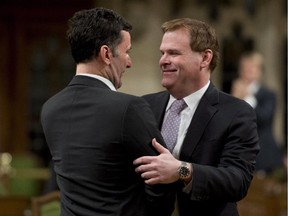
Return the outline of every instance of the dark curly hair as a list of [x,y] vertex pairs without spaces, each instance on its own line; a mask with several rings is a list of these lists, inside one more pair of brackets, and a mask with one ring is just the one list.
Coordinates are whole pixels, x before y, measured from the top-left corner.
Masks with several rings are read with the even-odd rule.
[[112,10],[104,8],[94,8],[87,10],[83,10],[76,12],[72,18],[68,22],[68,28],[67,35],[69,42],[73,58],[76,63],[86,62],[96,57],[98,54],[102,45],[106,45],[110,47],[115,56],[116,50],[116,46],[121,42],[122,38],[120,33],[122,29],[130,32],[132,29],[132,25],[126,20],[118,14]]

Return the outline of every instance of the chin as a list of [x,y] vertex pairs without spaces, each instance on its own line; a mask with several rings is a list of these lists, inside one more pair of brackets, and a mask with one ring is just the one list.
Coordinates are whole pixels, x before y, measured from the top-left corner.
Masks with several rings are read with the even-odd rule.
[[172,84],[168,82],[162,81],[161,84],[164,88],[168,89],[172,87]]
[[167,77],[163,76],[161,82],[163,85],[171,85],[174,81],[172,80],[175,80],[171,78],[173,77]]

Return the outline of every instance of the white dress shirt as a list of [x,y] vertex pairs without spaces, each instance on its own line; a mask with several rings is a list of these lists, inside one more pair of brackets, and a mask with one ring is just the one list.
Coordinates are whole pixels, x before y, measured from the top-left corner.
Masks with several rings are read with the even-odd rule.
[[258,103],[256,98],[255,96],[258,91],[260,87],[259,83],[255,82],[253,83],[249,86],[249,90],[250,94],[243,99],[255,109],[257,105],[257,103]]
[[78,75],[91,77],[99,80],[108,86],[111,90],[116,91],[116,89],[114,85],[113,85],[111,81],[101,76],[93,74],[84,73],[80,73],[75,76],[79,76]]
[[[211,81],[207,81],[209,82],[203,87],[197,91],[188,96],[183,98],[187,105],[187,106],[181,113],[181,119],[178,134],[177,141],[172,153],[175,158],[179,159],[181,148],[188,129],[197,107],[201,99],[208,87]],[[170,94],[170,98],[166,108],[165,119],[169,111],[171,105],[176,99],[171,95]],[[192,179],[183,189],[183,193],[184,192],[188,194],[192,188],[193,176]],[[172,216],[178,216],[179,214],[178,205],[178,201],[176,198],[175,208],[173,214],[172,212]]]
[[[187,105],[187,106],[181,113],[181,118],[178,135],[177,141],[172,153],[175,158],[179,159],[180,153],[181,148],[188,129],[196,109],[198,105],[200,100],[204,94],[208,87],[211,81],[207,81],[209,82],[203,87],[197,91],[188,96],[184,98],[183,98]],[[169,112],[171,105],[176,99],[171,95],[170,94],[170,98],[166,108],[165,119]],[[163,123],[166,120],[164,119]]]

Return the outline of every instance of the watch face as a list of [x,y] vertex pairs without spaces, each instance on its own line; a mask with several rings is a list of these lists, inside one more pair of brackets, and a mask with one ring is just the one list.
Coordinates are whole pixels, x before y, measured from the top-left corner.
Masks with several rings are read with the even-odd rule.
[[188,163],[183,163],[180,167],[178,171],[180,179],[185,179],[185,178],[189,177],[190,173],[190,170],[187,164]]
[[185,167],[181,167],[180,171],[179,172],[180,176],[187,177],[185,176],[189,176],[189,172],[190,174],[189,169],[190,168]]

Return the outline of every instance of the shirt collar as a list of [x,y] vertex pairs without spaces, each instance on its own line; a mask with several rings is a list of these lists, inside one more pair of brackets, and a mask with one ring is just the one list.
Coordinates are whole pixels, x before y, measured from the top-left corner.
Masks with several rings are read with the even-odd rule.
[[[197,91],[183,98],[187,105],[191,110],[197,105],[207,89],[208,89],[210,83],[210,79],[207,83],[207,84]],[[169,108],[170,110],[171,105],[176,99],[170,93],[170,98],[166,108],[166,112]]]
[[91,77],[97,79],[101,81],[108,86],[111,90],[116,91],[117,91],[115,87],[110,80],[107,79],[101,76],[93,74],[83,73],[80,73],[76,75],[79,75]]
[[260,84],[257,82],[255,82],[251,84],[251,90],[253,94],[256,94],[258,91],[260,87]]

